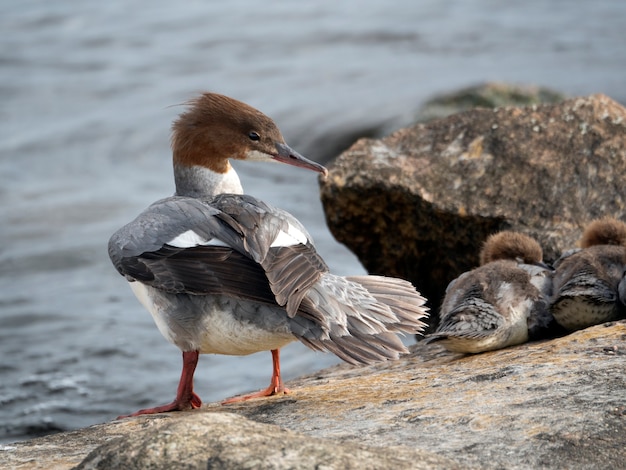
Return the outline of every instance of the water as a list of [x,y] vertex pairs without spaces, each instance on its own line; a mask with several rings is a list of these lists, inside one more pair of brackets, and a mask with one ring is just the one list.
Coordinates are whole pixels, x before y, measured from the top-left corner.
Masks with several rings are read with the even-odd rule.
[[[436,0],[304,2],[238,0],[230,2],[151,2],[144,0],[97,2],[4,0],[0,5],[0,409],[0,443],[105,421],[140,408],[172,400],[180,371],[180,351],[165,342],[106,257],[107,237],[152,201],[173,192],[168,143],[170,122],[182,109],[177,106],[201,89],[232,95],[266,112],[277,121],[291,146],[316,159],[330,139],[373,125],[406,122],[421,102],[437,93],[489,80],[542,84],[576,96],[601,92],[625,102],[626,50],[624,43],[626,4],[620,1],[532,1],[516,4],[487,0],[441,2]],[[293,168],[259,164],[237,166],[247,192],[291,211],[307,225],[334,273],[359,275],[365,271],[347,249],[335,242],[325,227],[314,174]],[[269,352],[242,358],[202,356],[196,376],[196,389],[206,402],[267,386],[271,370]],[[339,362],[333,356],[311,352],[296,343],[283,351],[283,370],[287,379]]]

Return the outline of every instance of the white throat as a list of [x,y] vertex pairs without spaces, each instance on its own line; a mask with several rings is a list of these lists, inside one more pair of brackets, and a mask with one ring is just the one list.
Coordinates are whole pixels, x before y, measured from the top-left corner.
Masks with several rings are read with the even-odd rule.
[[174,173],[176,188],[176,195],[181,196],[196,197],[210,197],[225,193],[236,194],[243,194],[243,189],[237,173],[231,165],[226,173],[218,173],[202,166],[192,166],[174,165]]

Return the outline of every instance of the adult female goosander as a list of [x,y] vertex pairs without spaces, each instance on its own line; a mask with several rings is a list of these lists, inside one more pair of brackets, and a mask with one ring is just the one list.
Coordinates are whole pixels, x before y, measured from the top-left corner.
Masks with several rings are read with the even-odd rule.
[[551,288],[551,270],[542,263],[543,252],[540,246],[534,239],[516,232],[504,231],[490,236],[486,241],[480,254],[480,266],[463,274],[448,285],[440,311],[440,322],[436,332],[426,337],[429,342],[440,342],[447,350],[463,353],[477,353],[501,348],[522,343],[547,328],[552,318],[548,310]]
[[150,313],[163,336],[183,351],[183,368],[175,400],[170,404],[138,411],[129,416],[201,407],[201,399],[193,392],[193,376],[200,353],[243,355],[271,349],[273,360],[273,372],[270,386],[261,392],[227,401],[234,401],[286,392],[280,375],[279,348],[297,339],[313,349],[329,351],[351,364],[365,364],[397,358],[407,350],[396,334],[421,332],[425,325],[422,321],[427,315],[424,299],[408,281],[378,276],[341,277],[331,274],[301,223],[291,215],[243,193],[239,179],[228,159],[282,162],[326,174],[324,167],[303,157],[287,146],[279,130],[271,119],[248,105],[222,95],[206,93],[191,101],[188,108],[173,124],[172,148],[176,194],[151,205],[133,221],[116,232],[109,241],[109,255],[115,267],[129,282],[134,293]]
[[552,300],[551,310],[557,323],[570,331],[585,328],[593,325],[626,317],[626,223],[613,218],[607,217],[592,222],[584,231],[580,243],[581,249],[568,251],[555,263],[554,286],[554,296]]

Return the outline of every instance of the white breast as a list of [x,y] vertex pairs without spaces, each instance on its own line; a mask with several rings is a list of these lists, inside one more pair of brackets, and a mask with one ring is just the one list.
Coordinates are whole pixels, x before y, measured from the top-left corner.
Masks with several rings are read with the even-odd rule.
[[258,352],[281,348],[296,339],[292,334],[286,331],[282,332],[272,332],[264,330],[248,322],[243,322],[234,318],[232,313],[216,308],[213,313],[205,318],[205,333],[199,346],[199,351],[204,354],[211,353],[229,355],[246,355]]
[[[197,350],[203,354],[245,355],[280,348],[296,339],[290,331],[286,322],[280,319],[286,317],[286,313],[271,310],[268,306],[268,316],[276,316],[264,322],[254,322],[243,319],[245,315],[236,316],[232,313],[238,308],[239,312],[254,311],[251,302],[245,302],[234,299],[205,296],[195,296],[194,305],[203,307],[193,311],[182,311],[176,308],[176,295],[165,293],[139,282],[131,282],[130,286],[137,298],[151,314],[161,334],[170,342],[184,351]],[[253,312],[263,316],[263,310]]]

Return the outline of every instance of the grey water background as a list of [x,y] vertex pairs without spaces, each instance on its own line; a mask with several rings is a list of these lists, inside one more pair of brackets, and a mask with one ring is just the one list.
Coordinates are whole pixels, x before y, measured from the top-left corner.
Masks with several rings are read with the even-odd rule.
[[[167,403],[174,397],[181,366],[180,351],[165,341],[107,258],[106,245],[110,234],[154,200],[173,193],[168,139],[170,123],[183,108],[176,106],[204,89],[220,92],[250,103],[275,119],[290,145],[305,155],[317,157],[330,138],[381,125],[398,126],[409,121],[420,103],[434,95],[487,80],[540,84],[575,96],[600,92],[626,102],[626,3],[620,0],[507,2],[492,0],[447,1],[429,0],[306,2],[236,0],[227,2],[91,1],[53,1],[3,0],[0,4],[0,428],[0,443],[106,421],[142,407]],[[353,255],[333,239],[325,225],[315,174],[283,165],[239,164],[238,168],[247,192],[292,212],[306,224],[334,273],[359,274],[365,271]],[[196,390],[206,402],[267,386],[272,368],[269,352],[245,357],[202,356],[196,375]],[[339,362],[333,355],[310,352],[298,343],[283,349],[283,370],[286,380]]]

